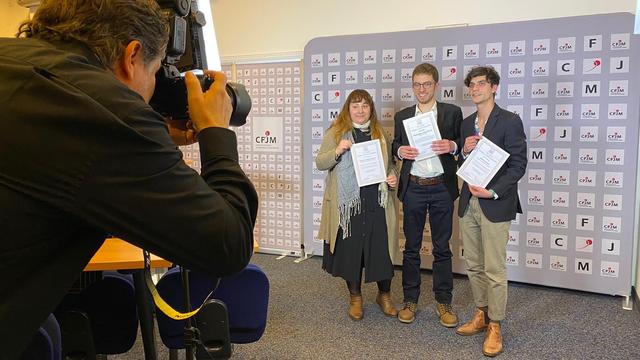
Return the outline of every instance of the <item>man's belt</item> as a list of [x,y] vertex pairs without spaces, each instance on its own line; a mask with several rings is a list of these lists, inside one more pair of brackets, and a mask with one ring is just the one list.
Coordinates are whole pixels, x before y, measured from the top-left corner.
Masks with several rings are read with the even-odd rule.
[[409,176],[409,180],[419,185],[427,186],[439,184],[444,183],[444,175],[428,178],[424,178],[420,177],[410,174]]

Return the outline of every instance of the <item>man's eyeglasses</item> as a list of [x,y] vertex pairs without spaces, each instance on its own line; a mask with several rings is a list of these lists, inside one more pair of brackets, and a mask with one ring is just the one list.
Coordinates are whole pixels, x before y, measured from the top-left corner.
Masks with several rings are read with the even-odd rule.
[[419,89],[421,88],[428,89],[434,86],[435,84],[434,82],[428,81],[426,82],[421,83],[417,82],[413,82],[412,86],[413,86],[414,89]]

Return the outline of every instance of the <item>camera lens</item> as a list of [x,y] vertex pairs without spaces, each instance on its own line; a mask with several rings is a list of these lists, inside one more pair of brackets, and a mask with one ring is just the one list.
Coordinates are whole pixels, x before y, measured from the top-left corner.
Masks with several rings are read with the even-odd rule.
[[[177,120],[189,120],[188,108],[187,91],[184,77],[180,76],[174,77],[167,77],[160,70],[156,75],[156,88],[150,103],[154,110],[167,117]],[[233,108],[230,121],[230,125],[236,127],[244,125],[247,117],[251,109],[251,99],[244,85],[236,83],[226,83],[226,90],[231,99]],[[212,83],[212,79],[202,75],[198,75],[203,91],[207,91]]]
[[230,97],[233,105],[233,110],[230,121],[230,125],[235,126],[241,126],[245,124],[247,116],[248,116],[252,106],[251,99],[243,84],[236,83],[230,82],[226,84],[226,90]]
[[[252,106],[250,97],[244,85],[237,83],[227,82],[225,89],[231,100],[233,109],[229,125],[238,127],[243,125],[246,123],[246,119],[250,111]],[[207,91],[214,81],[211,77],[198,75],[203,91]]]

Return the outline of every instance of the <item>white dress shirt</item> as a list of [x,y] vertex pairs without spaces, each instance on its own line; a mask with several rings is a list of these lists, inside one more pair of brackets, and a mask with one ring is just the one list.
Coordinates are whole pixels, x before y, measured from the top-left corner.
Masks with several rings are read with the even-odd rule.
[[[423,178],[428,178],[440,176],[444,173],[444,170],[438,155],[433,157],[427,158],[418,161],[414,161],[411,169],[409,174]],[[434,102],[433,107],[428,111],[433,112],[435,118],[437,119],[437,102]],[[416,108],[415,116],[423,114],[420,109],[417,103]]]

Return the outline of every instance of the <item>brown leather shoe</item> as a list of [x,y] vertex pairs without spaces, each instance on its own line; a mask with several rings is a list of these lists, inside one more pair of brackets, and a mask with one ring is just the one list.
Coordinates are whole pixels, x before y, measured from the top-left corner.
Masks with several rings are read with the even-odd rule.
[[400,310],[398,314],[398,318],[400,322],[405,323],[412,323],[415,319],[415,315],[417,311],[417,304],[412,302],[405,302],[403,309]]
[[446,304],[438,303],[436,306],[436,312],[439,317],[441,325],[442,325],[448,328],[452,328],[458,325],[458,317],[453,311],[451,304]]
[[363,317],[363,309],[362,307],[363,303],[361,294],[356,295],[350,294],[350,301],[348,311],[348,316],[353,320],[358,321],[356,320],[361,320]]
[[398,312],[396,308],[391,299],[390,292],[379,292],[376,298],[376,302],[380,307],[382,311],[386,316],[395,317],[397,316]]
[[496,322],[490,322],[488,326],[483,345],[483,353],[485,356],[494,357],[501,353],[503,350],[503,348],[500,323]]
[[456,331],[457,334],[465,336],[473,335],[483,331],[487,328],[488,324],[485,321],[485,314],[481,309],[477,309],[472,319],[458,328]]

